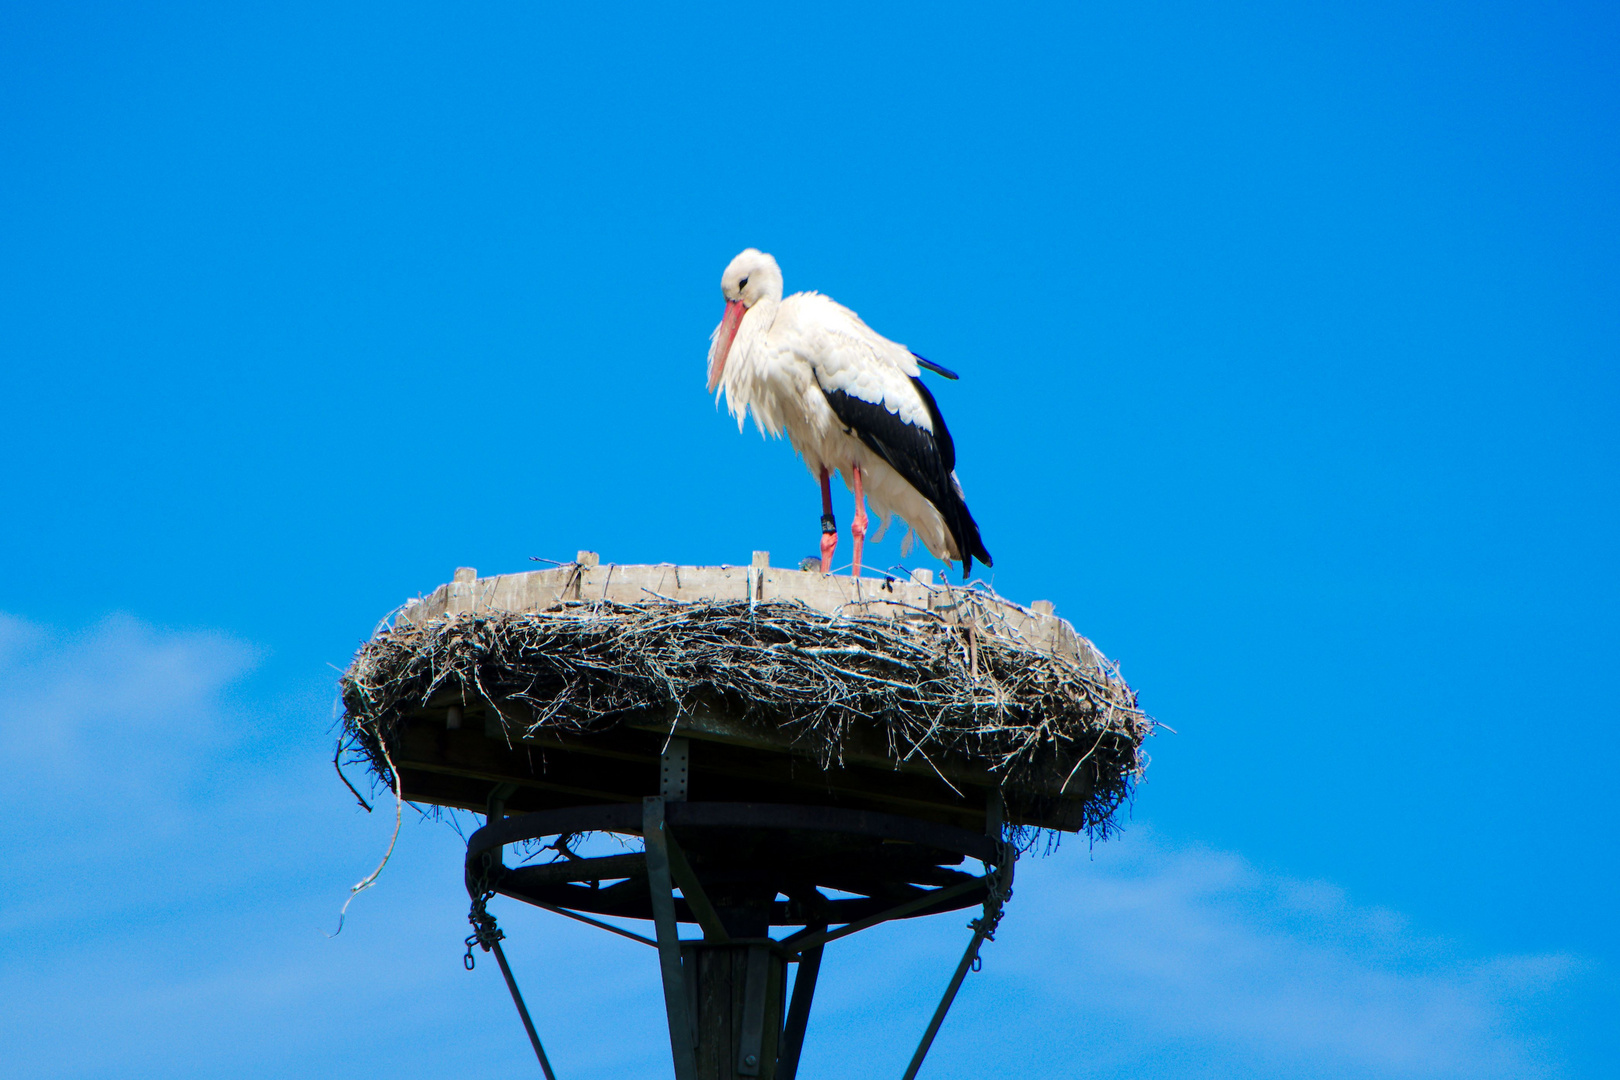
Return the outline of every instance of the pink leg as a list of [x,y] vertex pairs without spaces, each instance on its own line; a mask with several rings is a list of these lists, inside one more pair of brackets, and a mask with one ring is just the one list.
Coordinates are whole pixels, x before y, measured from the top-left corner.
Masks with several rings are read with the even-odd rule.
[[837,530],[833,512],[830,485],[830,471],[823,466],[820,478],[823,506],[821,546],[821,564],[823,574],[831,573],[833,556],[837,545]]
[[852,524],[853,546],[853,576],[860,577],[864,539],[867,533],[868,518],[863,497],[862,476],[860,468],[856,464],[853,468],[855,512]]

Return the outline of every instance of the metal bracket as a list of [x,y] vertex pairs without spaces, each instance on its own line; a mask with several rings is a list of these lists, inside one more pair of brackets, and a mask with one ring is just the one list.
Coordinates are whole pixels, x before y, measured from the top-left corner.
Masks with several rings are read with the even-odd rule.
[[486,801],[486,822],[500,819],[505,816],[506,801],[518,790],[518,784],[507,782],[499,782],[492,787]]
[[765,1007],[768,987],[770,954],[767,945],[748,945],[747,952],[743,1009],[736,1072],[743,1076],[759,1076],[762,1069],[763,1041],[765,1021]]
[[689,740],[683,737],[671,737],[661,756],[660,789],[664,802],[683,802],[687,799],[689,767]]
[[[505,815],[506,800],[518,791],[518,785],[508,782],[500,782],[492,787],[486,801],[486,824],[502,819]],[[487,876],[493,879],[504,860],[504,846],[496,846],[487,851],[484,856],[484,869]]]
[[686,990],[673,894],[665,819],[664,799],[660,796],[650,796],[643,799],[643,826],[649,882],[674,1068],[676,1080],[696,1080],[696,1067],[691,1020],[691,1005]]

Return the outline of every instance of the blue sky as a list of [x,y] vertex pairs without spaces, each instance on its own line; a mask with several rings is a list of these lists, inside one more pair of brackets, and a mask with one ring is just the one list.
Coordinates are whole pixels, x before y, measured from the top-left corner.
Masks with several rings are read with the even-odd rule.
[[[522,5],[364,7],[12,4],[0,13],[0,363],[7,407],[0,489],[0,746],[14,771],[0,791],[0,997],[0,1036],[18,1076],[271,1076],[396,1071],[453,1077],[524,1065],[527,1048],[493,971],[460,969],[464,911],[453,830],[409,815],[394,862],[333,941],[320,932],[387,842],[392,815],[359,813],[329,771],[334,675],[383,613],[465,565],[508,573],[588,547],[617,562],[739,563],[758,548],[787,563],[814,552],[819,500],[788,447],[738,433],[702,392],[720,269],[744,245],[774,252],[792,289],[820,289],[964,378],[937,388],[1003,594],[1048,600],[1115,659],[1165,724],[1123,839],[1026,863],[1004,928],[947,1026],[925,1076],[1597,1077],[1619,1053],[1615,669],[1620,308],[1620,20],[1598,5],[1197,5],[656,10]],[[565,1076],[662,1076],[655,969],[637,949],[512,910],[513,959]],[[898,1074],[964,933],[947,917],[850,942],[834,959],[807,1055],[817,1075]],[[898,564],[898,529],[867,561]]]

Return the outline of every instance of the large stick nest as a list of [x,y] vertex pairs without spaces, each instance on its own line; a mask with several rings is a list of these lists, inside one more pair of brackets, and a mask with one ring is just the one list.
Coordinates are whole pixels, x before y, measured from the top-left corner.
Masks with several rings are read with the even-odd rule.
[[377,778],[393,786],[392,771],[381,748],[406,713],[448,689],[465,703],[482,701],[501,714],[510,739],[546,730],[579,734],[604,731],[628,715],[659,709],[688,710],[699,702],[723,701],[733,714],[776,726],[792,748],[813,753],[824,768],[838,762],[846,735],[859,728],[885,731],[892,760],[959,761],[990,770],[999,780],[1010,811],[1058,800],[1081,802],[1084,830],[1099,839],[1114,830],[1113,812],[1129,797],[1148,761],[1141,744],[1155,727],[1115,668],[1082,641],[1080,660],[1032,647],[997,629],[986,605],[969,604],[967,619],[833,616],[792,600],[621,603],[605,601],[566,604],[550,611],[461,614],[382,631],[363,645],[341,683],[345,709],[343,741],[363,752]]

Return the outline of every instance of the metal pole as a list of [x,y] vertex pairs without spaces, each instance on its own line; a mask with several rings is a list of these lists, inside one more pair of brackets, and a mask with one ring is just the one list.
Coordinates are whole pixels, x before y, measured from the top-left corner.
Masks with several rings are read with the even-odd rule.
[[530,1016],[500,945],[498,940],[492,943],[492,948],[539,1062],[546,1080],[557,1080],[550,1065]]
[[643,801],[643,828],[648,874],[676,1080],[696,1080],[696,1067],[690,1011],[682,965],[666,836],[664,830],[665,806],[663,796],[648,796]]
[[989,928],[988,918],[981,922],[959,964],[904,1075],[903,1080],[914,1080],[929,1049],[966,975]]
[[799,962],[799,969],[795,978],[783,1035],[783,1042],[777,1065],[776,1080],[794,1080],[802,1050],[824,947],[818,945],[804,951]]
[[836,930],[828,931],[823,928],[815,931],[805,930],[781,940],[778,944],[796,953],[820,947],[830,942],[884,922],[903,917],[921,909],[938,904],[984,885],[985,879],[972,879],[949,887],[937,889],[892,908],[850,923]]
[[975,932],[956,969],[902,1080],[914,1080],[964,979],[977,957],[978,951],[986,937],[993,932],[1000,918],[1003,902],[1010,894],[1016,858],[1015,850],[1001,839],[1003,819],[1002,802],[998,791],[987,804],[986,833],[996,840],[1000,850],[997,868],[989,873],[990,886],[981,917],[972,923]]
[[666,829],[662,834],[674,883],[679,885],[688,906],[703,928],[706,939],[715,943],[725,944],[730,941],[729,935],[675,837]]

